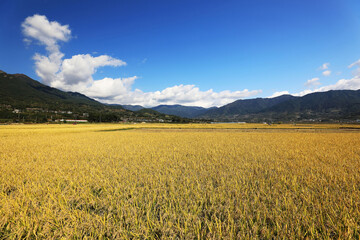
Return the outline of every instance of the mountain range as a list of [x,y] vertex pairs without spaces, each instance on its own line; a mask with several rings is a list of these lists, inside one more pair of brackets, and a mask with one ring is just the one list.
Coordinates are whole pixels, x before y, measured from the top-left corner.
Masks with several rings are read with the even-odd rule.
[[[174,105],[160,105],[158,106],[150,108],[158,112],[165,114],[175,115],[186,118],[196,118],[202,114],[206,113],[208,110],[216,108],[216,107],[209,108],[205,108],[196,106],[192,106]],[[136,111],[145,108],[139,105],[121,105],[123,108],[134,111]]]
[[355,120],[360,118],[360,90],[332,90],[325,92],[318,92],[299,97],[288,95],[284,95],[273,98],[260,98],[244,100],[239,100],[216,109],[212,109],[201,115],[198,117],[215,119],[225,121],[244,121],[248,122],[273,121],[327,121],[350,120]]
[[[319,92],[313,93],[300,97],[289,95],[284,95],[272,98],[259,98],[242,100],[238,100],[218,108],[214,107],[209,109],[198,107],[193,107],[177,105],[162,105],[151,108],[159,112],[167,114],[172,114],[184,117],[203,119],[209,119],[217,121],[234,122],[234,121],[255,122],[294,121],[338,121],[342,120],[349,121],[360,119],[360,90],[333,90],[325,92]],[[124,108],[130,108],[130,105],[124,106]],[[136,107],[142,107],[137,105]]]
[[128,105],[104,104],[77,92],[65,92],[45,85],[22,74],[10,74],[0,71],[0,119],[20,118],[20,111],[24,119],[38,118],[47,119],[55,117],[82,118],[92,121],[154,121],[158,120],[170,122],[190,122],[189,118],[219,121],[269,122],[282,121],[350,121],[360,119],[360,90],[334,90],[326,92],[317,92],[300,97],[289,95],[284,95],[273,98],[261,98],[238,100],[221,107],[206,108],[195,106],[169,105],[161,105],[151,108],[145,108],[139,105]]

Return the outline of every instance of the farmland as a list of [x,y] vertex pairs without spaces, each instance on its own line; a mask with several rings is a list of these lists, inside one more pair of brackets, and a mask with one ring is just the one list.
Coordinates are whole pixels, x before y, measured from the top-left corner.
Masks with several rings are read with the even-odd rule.
[[100,124],[64,125],[18,125],[0,126],[0,238],[57,239],[107,238],[128,239],[262,239],[278,238],[285,239],[301,238],[360,239],[360,125],[306,125],[222,124],[188,124],[184,125],[156,124]]

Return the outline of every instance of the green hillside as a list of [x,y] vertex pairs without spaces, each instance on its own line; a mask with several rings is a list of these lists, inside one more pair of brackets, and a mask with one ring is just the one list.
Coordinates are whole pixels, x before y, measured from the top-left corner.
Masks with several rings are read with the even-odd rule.
[[360,118],[360,90],[333,90],[326,92],[318,92],[306,95],[302,97],[296,97],[289,95],[284,95],[274,98],[260,98],[244,100],[239,100],[216,109],[209,110],[199,117],[223,121],[245,121],[250,122],[273,121],[354,121]]
[[80,110],[86,111],[87,110],[104,109],[104,105],[82,94],[74,92],[65,92],[45,85],[28,77],[28,76],[21,74],[8,74],[2,71],[0,73],[0,83],[1,87],[0,94],[0,104],[8,104],[15,108],[38,108],[57,109],[73,111]]

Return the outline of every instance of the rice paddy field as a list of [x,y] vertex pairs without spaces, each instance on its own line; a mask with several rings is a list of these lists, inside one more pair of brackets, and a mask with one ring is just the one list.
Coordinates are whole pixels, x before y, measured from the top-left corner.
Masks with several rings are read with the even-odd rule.
[[230,124],[190,124],[182,125],[160,124],[103,124],[65,125],[0,125],[0,239],[360,239],[360,125],[298,125]]

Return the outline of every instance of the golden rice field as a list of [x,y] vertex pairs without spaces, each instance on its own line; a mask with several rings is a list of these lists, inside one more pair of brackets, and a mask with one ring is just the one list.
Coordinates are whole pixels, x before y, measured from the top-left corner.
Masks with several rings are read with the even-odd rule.
[[89,124],[85,125],[18,125],[0,126],[0,239],[314,239],[360,239],[360,127],[353,125],[303,125],[203,124],[172,125],[160,124]]

